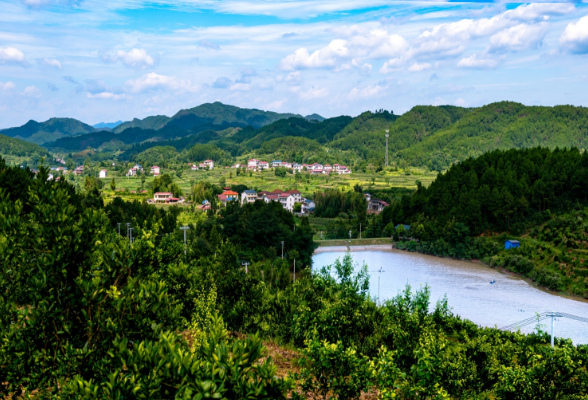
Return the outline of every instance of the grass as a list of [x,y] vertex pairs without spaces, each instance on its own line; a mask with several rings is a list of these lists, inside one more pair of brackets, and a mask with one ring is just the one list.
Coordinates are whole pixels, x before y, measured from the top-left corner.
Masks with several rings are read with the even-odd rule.
[[[393,188],[408,188],[415,189],[417,180],[421,182],[424,186],[428,186],[436,177],[436,173],[427,172],[417,169],[411,169],[408,176],[403,170],[374,173],[357,172],[349,175],[313,176],[297,182],[294,175],[290,174],[283,178],[277,177],[272,170],[268,170],[240,176],[236,176],[236,169],[220,167],[210,171],[201,171],[183,170],[181,177],[177,177],[176,170],[162,169],[162,173],[167,173],[173,176],[175,181],[187,195],[190,191],[191,184],[204,179],[216,184],[220,183],[221,178],[225,178],[225,186],[241,184],[257,190],[292,189],[297,189],[305,196],[311,196],[316,190],[337,189],[345,191],[353,190],[353,187],[357,184],[361,185],[365,191]],[[102,178],[105,189],[103,193],[107,203],[114,195],[129,199],[138,198],[146,198],[146,195],[125,195],[119,192],[113,193],[110,189],[110,183],[114,175],[117,188],[132,191],[141,190],[141,178],[135,177],[116,176],[114,170],[108,170],[108,178]],[[145,187],[153,180],[153,176],[146,176]],[[83,186],[83,177],[76,177],[76,182]]]

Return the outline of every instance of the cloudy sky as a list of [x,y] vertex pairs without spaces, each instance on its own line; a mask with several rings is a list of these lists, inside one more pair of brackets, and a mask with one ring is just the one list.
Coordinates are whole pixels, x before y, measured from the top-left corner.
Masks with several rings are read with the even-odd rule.
[[180,109],[193,107],[205,102],[219,101],[244,107],[303,114],[318,113],[326,117],[344,114],[354,116],[366,110],[385,109],[401,114],[418,104],[477,106],[500,100],[518,101],[528,105],[588,104],[588,7],[581,3],[502,3],[359,0],[191,0],[175,1],[107,0],[0,0],[0,128],[20,125],[31,119],[42,121],[54,116],[76,118],[91,124],[159,114],[172,115]]

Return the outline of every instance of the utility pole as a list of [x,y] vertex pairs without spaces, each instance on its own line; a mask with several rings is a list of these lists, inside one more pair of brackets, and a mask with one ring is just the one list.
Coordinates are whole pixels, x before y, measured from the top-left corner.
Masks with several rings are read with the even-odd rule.
[[282,249],[282,254],[281,258],[283,259],[284,257],[284,253],[283,255],[284,249],[284,241],[281,241]]
[[388,166],[388,145],[389,131],[388,129],[384,130],[386,131],[385,138],[386,136],[386,145],[385,162],[385,166]]
[[187,226],[183,226],[185,227],[180,227],[180,229],[184,231],[184,248],[185,258],[187,254],[187,242],[186,233],[188,229],[191,229]]
[[135,228],[129,228],[130,235],[130,239],[129,239],[131,244],[133,243],[132,230]]
[[378,303],[381,304],[380,299],[380,281],[381,273],[385,271],[383,269],[382,267],[377,271],[379,272],[378,281]]
[[118,234],[120,237],[120,227],[121,223],[117,223],[118,227]]
[[349,244],[351,241],[352,231],[350,228],[349,233]]
[[244,262],[243,264],[245,267],[245,272],[248,273],[248,265],[251,263],[247,262]]

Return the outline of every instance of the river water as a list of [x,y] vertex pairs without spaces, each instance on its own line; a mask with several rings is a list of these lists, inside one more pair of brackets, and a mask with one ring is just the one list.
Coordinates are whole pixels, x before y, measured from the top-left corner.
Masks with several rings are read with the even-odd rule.
[[[355,251],[351,253],[357,268],[366,263],[370,274],[370,292],[374,298],[378,296],[378,276],[380,276],[380,297],[382,301],[396,296],[409,283],[414,290],[428,283],[431,293],[431,311],[436,302],[446,294],[452,312],[481,326],[500,327],[509,325],[533,316],[537,313],[549,311],[562,312],[588,318],[588,303],[567,298],[542,291],[519,278],[503,274],[494,269],[471,262],[461,261],[396,250],[380,250],[378,251]],[[588,324],[565,318],[558,318],[555,322],[555,336],[573,339],[574,344],[588,344]],[[343,258],[346,252],[340,251],[318,253],[313,256],[313,270],[332,263],[338,258]],[[531,333],[535,328],[535,324],[521,328],[522,332]],[[541,321],[544,330],[550,331],[551,320]],[[380,268],[384,269],[381,274],[377,272]],[[489,282],[493,280],[497,280],[493,285]]]

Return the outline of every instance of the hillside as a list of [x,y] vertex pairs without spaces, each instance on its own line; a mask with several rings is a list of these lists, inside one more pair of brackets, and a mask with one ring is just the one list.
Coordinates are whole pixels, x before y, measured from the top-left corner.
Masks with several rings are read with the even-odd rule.
[[433,134],[416,144],[399,152],[400,157],[405,158],[410,164],[419,165],[429,164],[431,168],[440,170],[447,167],[450,163],[472,156],[478,156],[486,152],[497,149],[524,148],[539,146],[551,148],[572,147],[585,148],[588,141],[588,108],[569,106],[543,107],[529,107],[513,102],[500,102],[473,109],[457,122]]
[[20,158],[32,158],[37,159],[41,157],[49,157],[50,155],[47,150],[36,144],[13,138],[0,134],[0,156],[9,161],[16,160]]
[[158,116],[148,117],[142,120],[135,119],[132,121],[121,124],[114,129],[115,133],[119,133],[130,127],[136,127],[144,129],[152,129],[157,130],[172,124],[186,130],[191,130],[198,126],[207,125],[218,125],[245,126],[249,125],[258,128],[272,123],[280,119],[292,117],[302,117],[295,114],[282,114],[269,111],[265,111],[254,109],[247,109],[216,102],[214,103],[206,103],[190,109],[181,110],[170,118],[165,116]]
[[91,126],[72,118],[52,118],[47,121],[41,123],[31,120],[21,127],[8,128],[0,131],[0,133],[7,136],[25,140],[33,143],[42,144],[54,141],[62,137],[67,137],[94,132],[97,130]]
[[[496,150],[454,165],[426,188],[422,186],[411,196],[405,196],[384,212],[392,222],[411,225],[410,236],[421,241],[412,245],[412,249],[434,254],[454,257],[483,259],[493,266],[502,267],[527,276],[539,284],[553,290],[563,291],[588,298],[588,266],[585,262],[588,250],[588,225],[584,222],[588,215],[588,153],[577,150],[552,150],[545,148],[524,149]],[[504,242],[507,238],[521,240],[521,249],[504,251]]]

